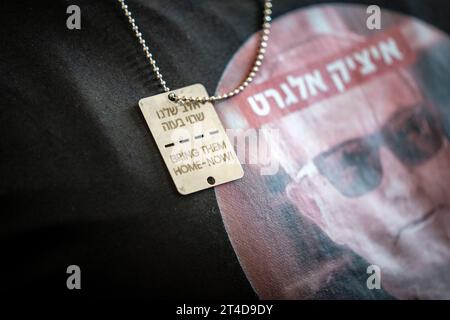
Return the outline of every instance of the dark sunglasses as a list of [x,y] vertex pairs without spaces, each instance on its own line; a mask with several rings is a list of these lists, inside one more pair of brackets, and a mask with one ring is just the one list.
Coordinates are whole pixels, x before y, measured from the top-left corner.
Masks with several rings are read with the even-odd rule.
[[383,174],[379,150],[381,146],[386,146],[406,166],[413,167],[424,163],[436,154],[443,145],[443,136],[442,131],[435,118],[426,108],[421,106],[400,111],[393,115],[383,127],[376,133],[368,136],[347,141],[315,157],[313,161],[320,174],[326,177],[332,185],[347,197],[359,197],[377,188],[381,182]]

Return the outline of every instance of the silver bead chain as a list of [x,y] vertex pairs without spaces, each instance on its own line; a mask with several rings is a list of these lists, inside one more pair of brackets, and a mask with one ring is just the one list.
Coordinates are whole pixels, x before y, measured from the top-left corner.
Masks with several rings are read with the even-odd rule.
[[[198,102],[202,103],[209,102],[214,102],[232,97],[242,92],[254,79],[261,66],[264,59],[268,43],[271,25],[272,4],[272,0],[265,0],[264,7],[264,16],[259,47],[252,69],[244,80],[233,90],[227,93],[214,96],[206,97],[179,96],[174,93],[169,93],[169,99],[176,102]],[[125,0],[118,0],[125,15],[127,17],[131,27],[143,49],[144,53],[151,65],[155,76],[165,92],[169,92],[170,90],[165,81],[155,60],[153,55],[150,51],[136,22],[126,4]]]

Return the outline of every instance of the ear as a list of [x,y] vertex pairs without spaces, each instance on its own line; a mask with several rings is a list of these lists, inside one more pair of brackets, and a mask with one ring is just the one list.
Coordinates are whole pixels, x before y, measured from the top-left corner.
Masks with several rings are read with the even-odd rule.
[[287,193],[288,197],[295,205],[301,214],[305,215],[310,219],[323,230],[327,233],[327,227],[322,216],[320,209],[316,202],[314,198],[314,194],[315,190],[314,186],[304,183],[298,183],[294,182],[287,186]]

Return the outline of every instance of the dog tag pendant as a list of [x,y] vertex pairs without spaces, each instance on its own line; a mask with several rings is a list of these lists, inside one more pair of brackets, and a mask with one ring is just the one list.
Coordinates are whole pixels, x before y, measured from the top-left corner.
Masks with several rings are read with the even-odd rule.
[[172,91],[179,96],[207,97],[207,92],[203,85],[197,84],[142,99],[138,103],[166,165],[179,193],[185,195],[244,177],[243,169],[228,138],[212,103],[182,102],[172,102],[168,97]]

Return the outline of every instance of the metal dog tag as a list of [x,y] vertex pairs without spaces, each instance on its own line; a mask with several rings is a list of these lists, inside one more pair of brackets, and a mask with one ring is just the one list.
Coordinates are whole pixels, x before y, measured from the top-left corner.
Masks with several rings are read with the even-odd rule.
[[[180,102],[172,102],[167,96],[172,92],[167,92],[139,100],[139,105],[152,134],[179,193],[185,195],[208,188],[241,178],[244,173],[242,167],[228,138],[212,103]],[[172,91],[178,95],[202,97],[207,97],[207,92],[203,85],[197,84]]]

